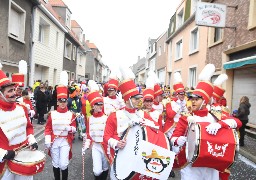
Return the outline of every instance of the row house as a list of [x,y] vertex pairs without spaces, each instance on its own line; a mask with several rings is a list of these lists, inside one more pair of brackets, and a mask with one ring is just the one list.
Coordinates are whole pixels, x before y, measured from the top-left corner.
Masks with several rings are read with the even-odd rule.
[[155,70],[157,75],[159,79],[159,83],[163,85],[166,85],[166,70],[167,70],[166,66],[167,60],[166,62],[167,56],[166,44],[165,42],[167,38],[167,32],[164,32],[156,41],[156,52],[157,50],[156,57]]
[[176,11],[170,20],[166,42],[168,50],[167,59],[167,68],[166,81],[172,88],[173,78],[172,74],[176,72],[180,72],[184,85],[188,87],[195,87],[197,83],[197,79],[198,75],[204,67],[206,65],[207,41],[208,27],[197,26],[195,22],[195,15],[197,0],[183,0],[179,6],[177,7]]
[[[247,95],[253,108],[256,107],[256,89],[255,91],[256,83],[256,0],[214,0],[210,3],[227,4],[226,17],[226,28],[209,28],[208,38],[208,42],[207,63],[214,63],[219,73],[223,72],[227,74],[229,78],[224,85],[226,92],[225,96],[227,99],[228,105],[233,111],[239,107],[239,102],[241,97]],[[249,119],[250,119],[249,126],[256,127],[256,112],[252,110]]]
[[41,80],[44,82],[47,81],[49,85],[55,85],[59,82],[59,78],[60,73],[63,69],[64,38],[66,33],[68,32],[63,24],[61,23],[57,13],[53,10],[51,5],[41,0],[41,4],[35,8],[34,17],[33,43],[32,48],[32,56],[30,64],[31,67],[30,72],[30,80],[29,84],[33,85],[34,81]]
[[137,61],[131,68],[132,70],[135,75],[135,83],[141,85],[141,84],[145,84],[146,78],[147,78],[146,73],[146,69],[145,62],[146,64],[146,59],[145,57],[141,58],[140,57],[139,55]]
[[67,33],[65,33],[64,43],[64,47],[63,66],[63,70],[67,71],[68,75],[70,81],[74,81],[76,80],[77,72],[76,74],[77,66],[76,68],[77,62],[77,54],[78,48],[80,45],[79,40],[75,37],[75,33],[72,31],[71,24],[71,17],[72,13],[70,9],[66,5],[63,1],[59,0],[50,0],[49,2],[53,8],[55,12],[57,12],[59,16],[64,22],[65,27],[67,31]]
[[148,41],[148,46],[146,52],[146,75],[149,71],[153,71],[155,72],[156,56],[156,39],[153,39],[149,38]]
[[99,50],[94,43],[92,43],[88,40],[87,39],[86,43],[89,48],[93,52],[89,52],[90,58],[91,61],[92,59],[92,62],[90,62],[90,66],[89,66],[86,68],[91,67],[91,70],[87,72],[91,72],[92,77],[89,78],[92,79],[96,81],[97,82],[103,83],[102,72],[104,64],[102,62],[102,56]]
[[[2,69],[6,74],[10,78],[12,74],[18,72],[18,63],[21,59],[27,61],[28,65],[31,59],[31,47],[33,43],[32,40],[33,19],[34,9],[38,4],[39,6],[39,1],[35,0],[28,0],[24,1],[16,0],[0,0],[0,24],[3,24],[0,27],[0,61],[3,65]],[[30,69],[30,66],[27,67]]]

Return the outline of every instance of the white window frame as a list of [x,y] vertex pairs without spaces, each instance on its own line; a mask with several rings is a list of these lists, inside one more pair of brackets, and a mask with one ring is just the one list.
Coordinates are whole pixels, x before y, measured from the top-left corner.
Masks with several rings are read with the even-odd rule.
[[38,34],[38,40],[39,42],[44,44],[47,45],[49,44],[50,32],[50,26],[44,19],[40,17],[39,24],[38,29],[39,27]]
[[199,29],[200,28],[196,27],[192,30],[191,29],[190,36],[190,53],[188,54],[192,54],[198,51],[199,47]]
[[[70,60],[71,60],[72,56],[71,58],[72,54],[72,44],[67,38],[65,41],[65,57]],[[69,48],[68,50],[67,48],[67,42],[69,45],[68,49]],[[68,56],[69,54],[70,56],[71,57]],[[69,51],[71,52],[68,52]]]
[[184,8],[182,8],[177,15],[177,24],[176,22],[177,29],[181,27],[183,25],[184,21]]
[[176,46],[175,50],[176,48],[175,55],[175,61],[182,59],[182,53],[183,45],[183,41],[181,38],[180,40],[176,42]]
[[195,88],[196,87],[197,77],[197,67],[195,66],[191,67],[189,69],[189,80],[188,85],[189,83],[189,89],[191,87]]
[[158,48],[158,56],[161,56],[161,49],[162,49],[160,45]]
[[71,14],[67,8],[66,13],[66,26],[69,28],[67,29],[71,29]]
[[[213,39],[214,37],[213,42],[215,43],[221,41],[223,37],[223,32],[222,28],[214,28],[214,35]],[[216,36],[216,35],[220,36],[216,39],[215,40]]]
[[75,72],[71,72],[70,75],[71,75],[70,78],[72,80],[76,80],[75,76]]
[[56,42],[55,47],[58,48],[59,44],[58,46],[59,42],[59,33],[60,32],[56,31]]
[[[23,43],[25,43],[25,27],[26,15],[26,11],[19,6],[19,5],[12,1],[10,1],[9,4],[9,9],[8,26],[8,36],[11,38]],[[14,19],[14,15],[12,12],[18,13],[17,14],[17,19]]]
[[250,30],[256,27],[256,19],[255,21],[256,13],[256,0],[250,0],[249,9],[248,24],[248,30]]
[[73,49],[72,52],[73,50],[72,58],[75,62],[76,57],[77,49],[75,45],[73,45]]

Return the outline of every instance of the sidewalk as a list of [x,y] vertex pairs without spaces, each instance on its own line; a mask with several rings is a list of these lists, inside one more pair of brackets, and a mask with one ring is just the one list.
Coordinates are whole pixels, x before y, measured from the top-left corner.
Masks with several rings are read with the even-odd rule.
[[255,163],[256,163],[256,153],[255,149],[256,145],[256,139],[253,138],[247,135],[245,135],[244,145],[245,144],[243,147],[240,147],[239,153],[248,159]]

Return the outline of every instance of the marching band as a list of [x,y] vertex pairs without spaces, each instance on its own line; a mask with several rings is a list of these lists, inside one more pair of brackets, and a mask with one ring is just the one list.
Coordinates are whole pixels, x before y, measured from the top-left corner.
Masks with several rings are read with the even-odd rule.
[[[95,179],[105,180],[109,175],[111,180],[120,179],[167,179],[173,169],[180,170],[182,180],[192,179],[227,180],[230,174],[230,168],[235,158],[235,154],[239,145],[239,140],[236,133],[242,124],[237,118],[231,116],[227,108],[220,104],[219,100],[225,91],[220,85],[227,79],[227,75],[222,75],[212,84],[210,80],[215,70],[214,64],[207,64],[200,74],[198,83],[194,91],[187,98],[180,73],[175,73],[173,87],[176,94],[175,98],[170,97],[164,98],[164,92],[158,83],[156,75],[150,71],[146,83],[146,88],[143,93],[139,92],[134,82],[134,75],[129,68],[120,68],[121,77],[112,76],[104,87],[105,98],[102,96],[97,83],[91,80],[87,83],[89,92],[86,97],[89,102],[84,107],[90,105],[90,116],[85,114],[82,119],[86,127],[86,134],[82,130],[83,138],[82,157],[87,153],[87,149],[92,148],[93,170]],[[16,101],[15,90],[17,86],[24,86],[24,73],[19,74],[20,78],[14,77],[12,83],[0,69],[0,176],[2,180],[33,179],[33,175],[43,171],[46,158],[44,152],[37,150],[38,146],[33,134],[33,127],[28,113],[35,114],[34,109]],[[72,87],[68,87],[66,71],[62,71],[60,83],[56,88],[58,109],[49,113],[45,129],[45,147],[52,160],[53,172],[55,180],[68,179],[68,167],[72,154],[72,142],[80,122],[75,119],[81,118],[80,113],[69,110],[68,94]],[[26,161],[32,161],[26,156],[35,156],[29,167],[26,169]],[[133,162],[126,162],[129,157]],[[187,101],[192,102],[189,108]],[[118,94],[119,90],[123,97]]]

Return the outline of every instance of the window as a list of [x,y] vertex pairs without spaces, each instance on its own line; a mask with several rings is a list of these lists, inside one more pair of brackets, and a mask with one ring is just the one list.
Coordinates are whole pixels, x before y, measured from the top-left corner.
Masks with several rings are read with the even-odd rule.
[[44,19],[40,18],[39,24],[39,28],[38,41],[46,45],[48,45],[49,41],[49,25]]
[[222,29],[220,28],[215,28],[214,35],[214,43],[220,41],[222,38]]
[[66,21],[66,25],[70,30],[71,24],[71,17],[69,16],[71,16],[69,12],[68,11],[67,9]]
[[189,68],[189,85],[190,87],[194,87],[195,89],[196,85],[196,67],[192,67],[194,68]]
[[159,46],[158,53],[160,57],[161,55],[161,46]]
[[177,28],[181,27],[183,24],[184,19],[183,14],[184,16],[183,9],[178,13],[177,18]]
[[73,72],[71,72],[71,80],[75,80],[75,73]]
[[223,29],[221,28],[215,28],[211,27],[210,29],[209,27],[208,38],[208,47],[210,47],[214,46],[223,42]]
[[10,37],[19,41],[25,43],[24,41],[25,35],[25,25],[26,15],[26,11],[24,10],[14,2],[12,0],[10,4],[9,17],[9,26],[8,33],[9,37]]
[[72,59],[75,60],[76,58],[76,46],[73,46],[73,55]]
[[250,0],[249,11],[248,27],[248,29],[251,29],[256,27],[256,19],[255,21],[256,13],[256,0]]
[[197,3],[199,0],[191,0],[191,14],[192,14],[196,11]]
[[198,43],[199,45],[198,40],[199,37],[198,32],[198,28],[195,28],[195,29],[191,31],[190,47],[190,53],[192,53],[198,50]]
[[178,60],[182,58],[182,48],[183,44],[181,39],[180,42],[179,40],[176,44],[176,60]]
[[72,47],[72,46],[71,42],[66,39],[65,46],[65,57],[69,59],[71,59]]

